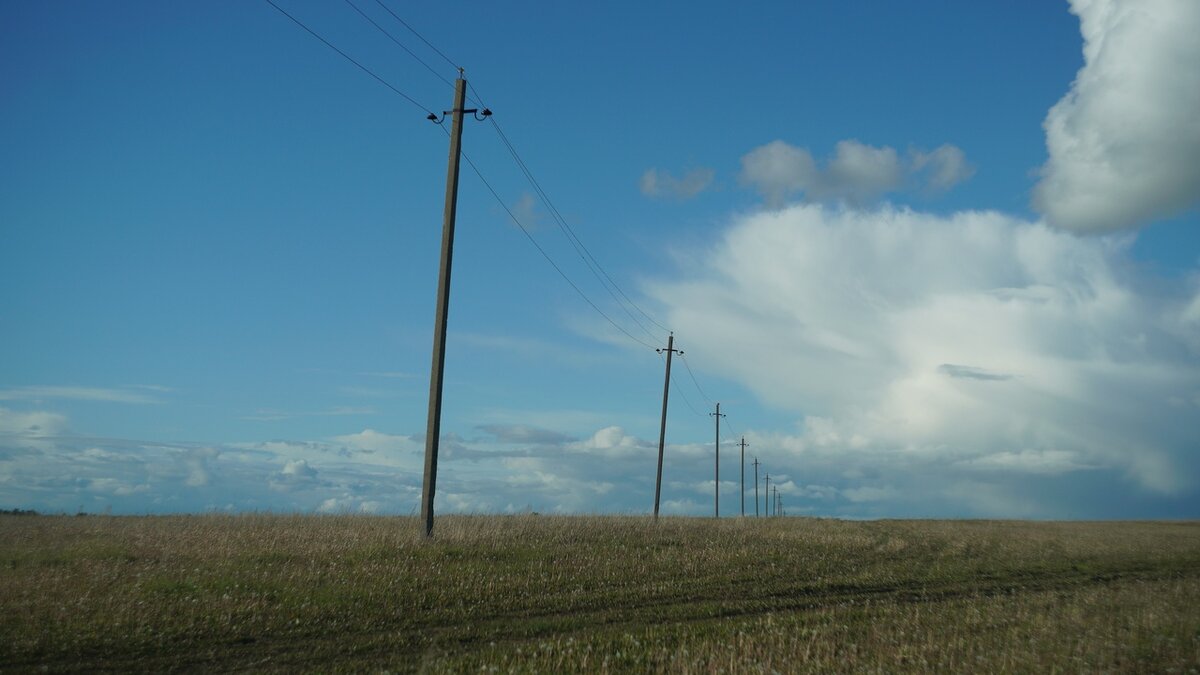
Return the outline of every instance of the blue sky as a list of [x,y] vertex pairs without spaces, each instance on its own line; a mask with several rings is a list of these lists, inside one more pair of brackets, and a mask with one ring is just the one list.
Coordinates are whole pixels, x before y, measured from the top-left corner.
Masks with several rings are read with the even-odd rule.
[[[460,195],[446,378],[438,511],[649,512],[662,388],[662,329],[643,331],[586,268],[499,138],[504,132],[566,222],[639,308],[673,330],[687,363],[675,362],[663,499],[666,512],[705,515],[713,509],[713,403],[722,402],[721,513],[738,513],[738,438],[777,480],[790,513],[848,517],[1196,518],[1200,513],[1200,122],[1200,8],[1187,0],[1050,2],[608,3],[407,4],[384,2],[466,72],[475,100],[495,110],[494,121],[466,123],[463,148],[501,200],[465,165]],[[407,101],[318,41],[266,2],[152,3],[8,2],[0,12],[0,507],[133,513],[226,510],[414,512],[419,492],[447,138],[425,115],[450,108],[455,69],[372,0],[276,3],[417,102]],[[563,271],[631,340],[587,304],[511,223],[510,209]],[[361,17],[355,5],[420,56],[436,75]]]

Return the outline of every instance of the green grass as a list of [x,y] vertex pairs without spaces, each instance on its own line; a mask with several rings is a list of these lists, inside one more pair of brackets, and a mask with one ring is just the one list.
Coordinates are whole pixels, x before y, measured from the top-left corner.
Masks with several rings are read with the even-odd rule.
[[850,671],[1028,672],[1079,671],[1197,672],[1200,668],[1200,523],[1039,523],[996,521],[897,521],[851,522],[803,519],[728,520],[619,517],[450,517],[439,519],[432,543],[419,538],[415,518],[250,515],[158,517],[0,517],[0,670],[163,670],[180,668],[278,670],[729,672]]

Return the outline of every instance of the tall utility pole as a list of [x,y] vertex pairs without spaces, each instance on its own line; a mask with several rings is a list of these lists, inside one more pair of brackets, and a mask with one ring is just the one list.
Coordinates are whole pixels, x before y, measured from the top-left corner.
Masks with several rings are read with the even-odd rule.
[[770,494],[769,473],[765,473],[764,480],[764,493],[763,498],[764,516],[770,516],[770,508],[769,504]]
[[774,511],[773,515],[778,516],[779,510],[779,498],[777,486],[772,488],[774,495]]
[[744,485],[745,473],[744,469],[745,465],[744,458],[744,451],[748,444],[744,441],[744,436],[742,436],[740,444],[741,450],[740,464],[741,472],[741,497],[740,501],[741,505],[741,516],[745,517],[745,508],[744,504],[745,490]]
[[715,471],[714,494],[714,517],[719,518],[719,464],[720,422],[721,418],[727,416],[720,413],[720,403],[716,402],[716,413],[710,413],[715,419],[716,424],[715,441]]
[[461,68],[456,82],[453,109],[444,113],[441,119],[431,113],[428,118],[439,125],[449,113],[452,121],[445,199],[439,279],[438,283],[429,396],[425,459],[421,509],[421,517],[425,537],[432,537],[438,452],[439,447],[445,349],[458,185],[463,113],[472,113],[480,120],[492,114],[490,110],[484,109],[480,118],[478,109],[464,110],[466,84]]
[[755,516],[759,518],[759,503],[758,498],[759,494],[758,489],[759,482],[758,477],[758,467],[761,465],[756,456],[753,461],[755,480],[755,497],[754,501],[755,507]]
[[656,349],[658,353],[666,352],[666,370],[663,399],[658,458],[653,515],[655,520],[658,520],[661,489],[661,485],[665,440],[665,432],[669,391],[672,354],[676,352],[682,355],[683,351],[673,349],[673,331],[669,335],[667,349]]

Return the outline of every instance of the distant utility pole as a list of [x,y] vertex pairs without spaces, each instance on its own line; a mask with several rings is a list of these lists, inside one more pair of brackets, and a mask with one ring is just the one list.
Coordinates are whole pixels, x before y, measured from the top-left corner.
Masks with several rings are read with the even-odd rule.
[[719,518],[719,464],[720,422],[721,418],[727,416],[720,413],[720,405],[718,401],[716,404],[716,413],[708,413],[715,418],[716,425],[715,440],[715,472],[714,495],[714,517]]
[[763,508],[765,517],[770,516],[770,508],[769,503],[770,495],[769,472],[764,475],[764,483]]
[[774,511],[773,515],[778,516],[779,502],[779,498],[777,486],[772,488],[774,495]]
[[761,465],[756,456],[753,461],[755,480],[755,497],[754,501],[755,507],[755,516],[759,518],[759,502],[758,498],[759,494],[758,487],[759,483],[758,476],[758,467]]
[[463,71],[459,68],[459,77],[456,82],[453,109],[444,112],[441,118],[431,113],[428,118],[439,125],[447,114],[451,115],[452,124],[445,198],[439,279],[438,284],[431,371],[421,512],[425,537],[432,537],[437,465],[439,445],[446,335],[459,173],[460,148],[462,132],[462,118],[464,113],[472,113],[480,121],[493,113],[484,108],[481,117],[478,109],[464,110],[466,83],[462,76]]
[[745,490],[744,485],[745,473],[744,469],[745,465],[744,458],[744,453],[745,449],[748,445],[742,435],[740,444],[741,450],[740,462],[741,474],[741,516],[745,517],[745,508],[744,504]]
[[683,355],[683,351],[673,349],[673,331],[669,335],[667,348],[655,350],[660,353],[666,352],[666,370],[663,399],[656,482],[653,514],[656,521],[658,519],[661,490],[661,483],[665,442],[665,432],[669,391],[672,354],[677,352]]

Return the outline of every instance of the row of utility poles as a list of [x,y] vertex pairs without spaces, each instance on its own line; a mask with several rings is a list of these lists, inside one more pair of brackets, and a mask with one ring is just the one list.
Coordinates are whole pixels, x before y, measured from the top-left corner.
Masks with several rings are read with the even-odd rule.
[[[461,151],[462,124],[464,114],[471,114],[481,121],[492,114],[490,110],[465,109],[466,82],[461,68],[456,82],[453,107],[440,117],[431,113],[428,119],[440,125],[448,115],[451,119],[450,144],[445,199],[431,370],[421,511],[422,528],[426,537],[431,537],[434,523],[434,502],[440,434],[441,411],[451,271]],[[656,520],[659,512],[672,355],[684,353],[674,348],[674,338],[671,332],[666,348],[656,350],[666,355],[666,364],[653,513]],[[719,518],[720,470],[720,419],[725,416],[717,403],[715,412],[709,414],[716,419],[716,448],[714,494],[714,516]],[[764,514],[769,515],[783,515],[782,499],[776,486],[772,494],[768,474],[764,480]],[[745,516],[745,448],[749,446],[742,437],[741,442],[741,514]],[[758,467],[762,465],[755,456],[755,515],[759,516],[758,501]]]
[[[673,331],[669,335],[666,349],[655,350],[666,355],[664,386],[653,514],[656,521],[659,516],[667,414],[671,379],[670,375],[673,354],[683,355],[683,351],[674,348]],[[709,414],[715,421],[714,506],[714,517],[719,518],[720,482],[720,419],[727,416],[720,411],[720,403],[716,402],[715,411]],[[769,474],[765,474],[763,513],[769,516],[783,515],[782,497],[776,487],[772,494],[769,482]],[[740,440],[741,484],[740,515],[745,517],[745,450],[748,446],[743,435]],[[759,517],[758,498],[758,467],[762,465],[755,456],[753,463],[755,474],[755,516]]]

